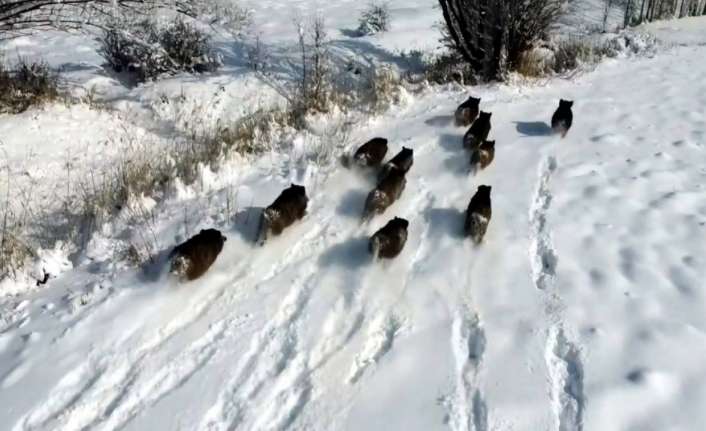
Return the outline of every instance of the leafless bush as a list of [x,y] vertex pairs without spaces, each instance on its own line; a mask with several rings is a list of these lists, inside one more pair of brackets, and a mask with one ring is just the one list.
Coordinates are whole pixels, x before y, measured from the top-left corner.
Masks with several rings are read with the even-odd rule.
[[216,70],[221,64],[220,58],[213,52],[209,44],[210,38],[201,30],[180,18],[177,18],[165,26],[161,26],[150,20],[141,20],[128,25],[123,21],[113,23],[105,30],[101,43],[101,54],[106,60],[111,68],[116,71],[133,73],[139,81],[154,79],[166,74],[172,74],[183,71],[193,73],[201,73]]
[[159,31],[159,43],[166,52],[176,70],[201,73],[213,71],[221,66],[221,59],[215,54],[210,45],[210,37],[201,30],[180,18],[177,18]]
[[389,31],[390,27],[390,13],[388,4],[380,2],[373,2],[368,4],[367,8],[362,13],[359,19],[358,33],[361,35],[371,35],[383,32]]
[[596,62],[602,56],[601,49],[596,44],[577,39],[569,39],[558,44],[555,51],[552,70],[558,73],[562,73],[576,69],[582,64],[588,64]]
[[552,74],[555,70],[556,61],[557,57],[554,52],[546,47],[539,46],[525,51],[521,57],[518,65],[515,70],[522,75],[530,77],[540,77]]
[[463,85],[472,84],[476,82],[474,70],[455,52],[451,51],[436,56],[429,60],[425,65],[424,78],[430,82],[438,84],[443,84],[453,82]]
[[295,121],[293,113],[279,108],[272,109],[261,109],[238,120],[232,125],[218,125],[214,138],[223,143],[226,149],[241,155],[260,154],[270,149],[273,141],[279,132],[293,126]]
[[543,44],[526,51],[521,58],[517,71],[523,75],[533,77],[540,77],[553,74],[562,74],[576,70],[586,66],[595,64],[607,57],[615,57],[620,51],[616,41],[617,37],[613,39],[593,38],[581,38],[574,37],[562,39],[552,44]]
[[20,57],[18,64],[9,69],[0,58],[0,113],[20,113],[31,107],[59,99],[58,84],[58,75],[45,62],[30,62]]

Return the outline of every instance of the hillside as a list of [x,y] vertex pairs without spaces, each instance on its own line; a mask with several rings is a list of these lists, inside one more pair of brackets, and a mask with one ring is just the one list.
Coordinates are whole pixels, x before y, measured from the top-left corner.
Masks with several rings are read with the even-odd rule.
[[[289,152],[273,151],[260,158],[230,160],[216,172],[204,167],[193,186],[176,185],[164,200],[138,199],[137,204],[149,209],[151,233],[163,252],[199,229],[217,227],[229,238],[211,271],[197,281],[181,285],[166,275],[162,264],[141,272],[114,257],[124,236],[136,233],[118,219],[93,235],[84,254],[71,260],[59,249],[48,252],[44,264],[56,267],[59,276],[39,290],[7,283],[0,321],[0,425],[7,430],[373,430],[699,430],[706,419],[706,371],[706,291],[704,178],[706,174],[706,20],[694,19],[642,28],[669,42],[650,57],[619,57],[573,77],[465,88],[435,86],[405,97],[384,113],[353,123],[344,143],[349,150],[375,135],[389,138],[391,156],[404,146],[414,149],[414,161],[402,199],[368,224],[359,221],[374,175],[341,167],[323,148],[310,149],[306,136],[295,136]],[[64,73],[82,88],[94,83],[120,109],[103,113],[81,106],[55,107],[0,119],[9,172],[35,188],[28,199],[49,204],[64,184],[55,180],[72,160],[75,176],[102,170],[124,151],[112,138],[126,128],[135,138],[166,147],[166,120],[202,108],[208,120],[248,112],[244,105],[282,101],[278,92],[249,74],[234,58],[221,72],[200,80],[182,76],[129,89],[100,73],[94,46],[84,44],[71,53],[78,36],[45,35],[55,49],[26,38],[4,48],[63,53],[48,61],[81,65]],[[334,43],[350,54],[382,58],[436,39],[430,2],[392,2],[393,30],[386,35],[363,38],[336,37]],[[482,109],[492,113],[495,160],[486,170],[472,176],[461,141],[464,129],[453,127],[451,113],[470,93],[482,98]],[[259,212],[292,182],[305,185],[310,199],[306,218],[261,248],[253,244]],[[476,248],[462,236],[463,213],[478,184],[492,185],[493,217],[484,243]],[[366,239],[395,215],[410,220],[409,237],[401,256],[388,262],[371,261]],[[548,122],[560,98],[574,100],[574,125],[565,140],[548,134]],[[252,2],[257,13],[281,24],[290,18],[275,2]],[[163,93],[187,95],[184,107],[163,106],[148,117]],[[355,26],[341,1],[331,15],[334,29]],[[273,46],[293,43],[274,24],[260,29]],[[315,126],[335,134],[338,119],[333,115]]]

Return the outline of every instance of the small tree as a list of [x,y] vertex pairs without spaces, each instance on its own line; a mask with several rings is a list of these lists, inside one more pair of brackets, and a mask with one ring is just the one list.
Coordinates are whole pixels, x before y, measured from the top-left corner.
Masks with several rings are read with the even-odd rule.
[[613,4],[613,0],[605,0],[605,5],[604,10],[602,27],[602,31],[605,32],[607,31],[607,25],[608,19],[610,15],[610,11]]
[[478,80],[488,80],[501,79],[507,70],[512,70],[519,66],[522,54],[538,41],[546,36],[551,26],[561,15],[563,0],[439,0],[452,46],[469,64],[475,73]]
[[328,40],[323,17],[317,16],[309,27],[299,21],[295,22],[298,31],[301,60],[301,72],[296,103],[298,112],[304,114],[311,111],[324,112],[328,109],[332,93],[330,67],[330,58],[328,48]]
[[502,58],[503,30],[500,16],[502,0],[439,0],[452,49],[459,53],[466,62],[470,65],[478,80],[491,80],[500,78],[502,71],[501,64]]
[[624,21],[623,26],[626,27],[630,25],[632,21],[633,17],[635,13],[635,4],[636,0],[626,0],[625,5]]
[[388,5],[385,3],[370,3],[367,9],[362,12],[359,22],[358,33],[361,35],[370,35],[388,31],[390,27],[390,13]]

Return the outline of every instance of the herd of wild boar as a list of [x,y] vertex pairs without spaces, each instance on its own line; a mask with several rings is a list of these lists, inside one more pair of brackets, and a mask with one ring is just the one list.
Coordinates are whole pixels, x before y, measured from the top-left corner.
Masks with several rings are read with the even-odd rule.
[[[344,165],[378,170],[377,186],[368,194],[362,214],[363,221],[367,221],[377,215],[381,215],[402,195],[407,181],[406,176],[413,164],[413,149],[405,147],[390,160],[383,164],[388,151],[388,140],[378,137],[363,144],[352,155],[344,157]],[[481,99],[470,97],[455,110],[455,122],[457,127],[469,127],[463,138],[463,147],[470,151],[470,164],[473,171],[485,169],[493,162],[495,155],[495,141],[487,140],[491,130],[491,113],[480,111]],[[186,280],[193,280],[203,275],[212,265],[223,248],[226,238],[217,229],[206,229],[174,248],[171,254],[171,272]],[[305,216],[308,200],[304,186],[291,184],[262,213],[256,242],[262,246],[270,237],[279,235],[288,227]],[[370,237],[368,249],[375,258],[393,258],[400,254],[406,244],[409,221],[399,217],[395,217]],[[471,199],[465,214],[464,232],[476,245],[482,242],[491,219],[491,185],[480,185]],[[573,118],[572,109],[573,102],[562,99],[552,118],[551,124],[552,130],[563,138],[571,127]]]

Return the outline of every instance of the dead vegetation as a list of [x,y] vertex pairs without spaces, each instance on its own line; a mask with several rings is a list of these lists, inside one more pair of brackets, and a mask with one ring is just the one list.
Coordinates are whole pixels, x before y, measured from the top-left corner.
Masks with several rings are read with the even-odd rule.
[[0,57],[0,113],[8,113],[15,114],[23,112],[32,107],[37,106],[57,100],[59,96],[58,86],[59,82],[58,75],[45,62],[32,62],[20,57],[15,65],[9,66]]

